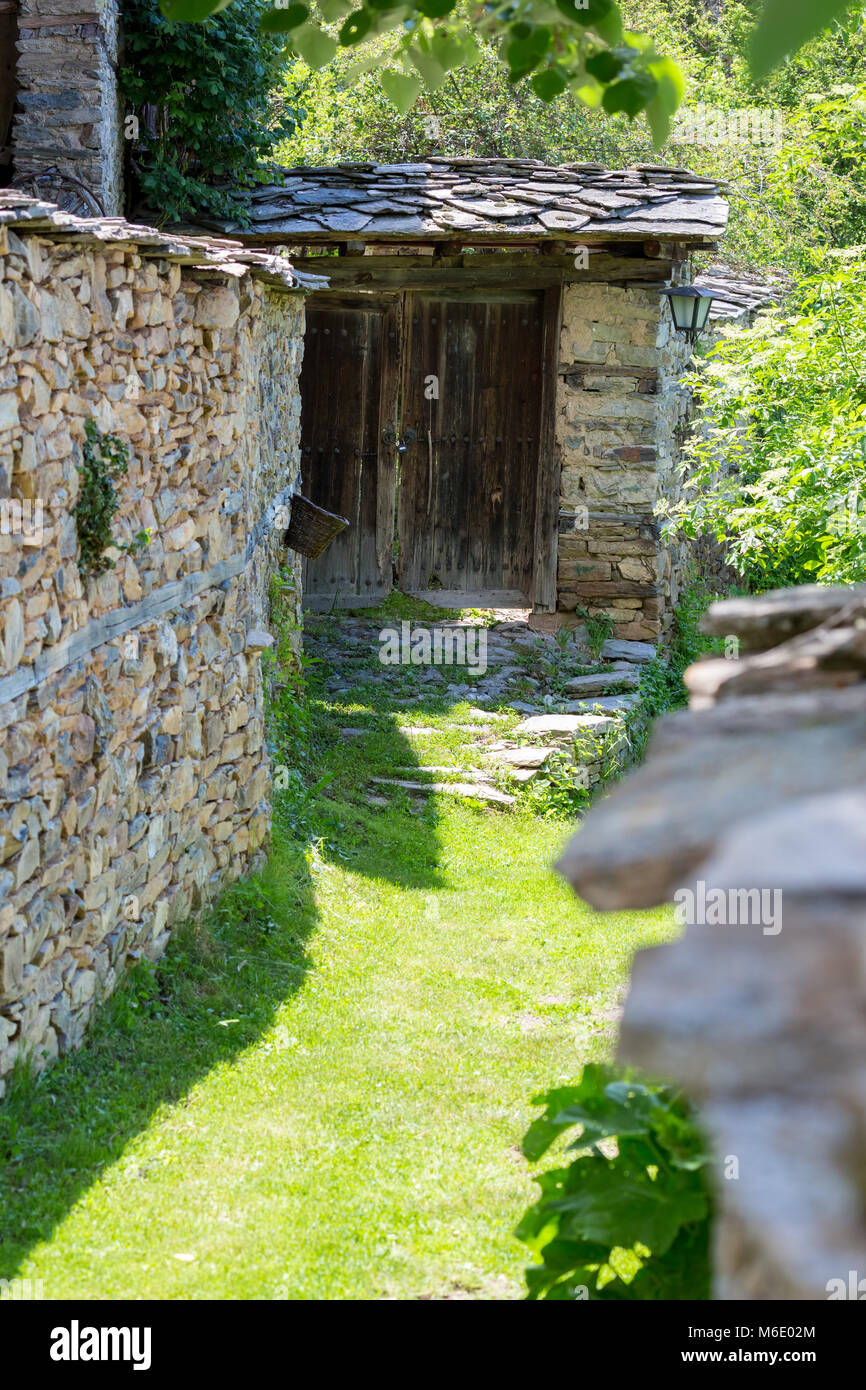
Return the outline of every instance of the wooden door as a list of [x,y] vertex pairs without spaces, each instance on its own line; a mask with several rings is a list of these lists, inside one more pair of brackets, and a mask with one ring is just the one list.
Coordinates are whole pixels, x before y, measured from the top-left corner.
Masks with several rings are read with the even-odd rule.
[[399,330],[399,300],[346,295],[308,300],[303,364],[300,381],[301,403],[302,487],[305,495],[322,507],[346,517],[351,524],[316,561],[305,562],[303,580],[306,606],[314,609],[363,606],[377,602],[392,590]]
[[547,525],[557,525],[539,483],[540,460],[549,453],[543,423],[547,406],[545,352],[548,327],[544,293],[508,291],[456,296],[453,292],[418,292],[407,295],[404,317],[405,344],[401,433],[405,442],[410,430],[417,436],[400,458],[398,514],[400,585],[407,592],[424,592],[431,588],[486,597],[488,602],[544,602],[534,575],[540,505]]

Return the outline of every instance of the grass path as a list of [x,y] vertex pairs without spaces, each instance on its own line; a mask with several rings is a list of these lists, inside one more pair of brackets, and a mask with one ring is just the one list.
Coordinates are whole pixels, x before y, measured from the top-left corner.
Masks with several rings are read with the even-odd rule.
[[[378,810],[365,802],[366,778],[407,761],[436,762],[453,754],[467,709],[423,708],[424,737],[404,733],[423,716],[362,691],[316,702],[309,771],[318,788],[305,800],[286,795],[270,865],[261,878],[230,893],[206,930],[182,932],[161,966],[108,1003],[88,1046],[34,1083],[21,1083],[0,1107],[0,1275],[40,1278],[51,1298],[519,1298],[525,1253],[511,1232],[534,1189],[519,1147],[536,1090],[574,1079],[583,1063],[609,1056],[619,994],[634,949],[670,936],[669,911],[601,916],[577,901],[549,867],[569,827],[521,811],[505,814],[441,795],[418,807],[398,791]],[[367,723],[368,737],[342,741],[339,727]]]

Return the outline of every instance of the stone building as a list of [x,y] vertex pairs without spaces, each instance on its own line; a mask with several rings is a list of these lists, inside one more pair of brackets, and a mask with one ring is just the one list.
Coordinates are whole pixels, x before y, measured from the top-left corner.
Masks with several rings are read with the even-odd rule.
[[685,556],[661,546],[654,504],[679,487],[678,452],[690,402],[681,380],[692,349],[675,331],[663,288],[690,280],[693,253],[713,246],[726,225],[727,207],[713,184],[683,170],[652,166],[610,172],[593,163],[550,167],[533,160],[432,159],[404,165],[344,164],[326,169],[287,168],[282,181],[256,190],[249,198],[249,223],[221,228],[251,246],[289,245],[296,265],[325,271],[329,285],[310,297],[303,389],[303,486],[316,501],[354,524],[304,575],[310,606],[375,604],[393,586],[455,606],[530,607],[534,627],[547,628],[578,622],[576,610],[610,618],[615,638],[657,640],[676,602]]

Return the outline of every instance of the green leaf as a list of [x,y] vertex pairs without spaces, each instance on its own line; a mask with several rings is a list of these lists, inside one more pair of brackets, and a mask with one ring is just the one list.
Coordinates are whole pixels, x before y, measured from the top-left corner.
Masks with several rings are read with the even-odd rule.
[[333,23],[350,13],[352,7],[349,0],[319,0],[318,8],[324,20],[329,23]]
[[390,101],[400,113],[405,115],[414,104],[421,90],[421,83],[420,79],[410,74],[404,73],[391,69],[384,69],[381,74],[381,84]]
[[362,8],[349,15],[340,29],[339,38],[340,45],[344,47],[352,46],[362,41],[369,31],[373,22],[372,17],[368,10]]
[[531,80],[531,85],[537,96],[542,100],[546,102],[552,101],[566,89],[567,83],[562,74],[553,69],[547,69],[534,75]]
[[273,33],[286,32],[299,27],[306,22],[309,17],[310,11],[306,4],[294,3],[283,9],[272,9],[263,14],[260,21],[260,27],[263,32]]
[[331,61],[337,51],[338,42],[315,25],[306,24],[293,35],[292,46],[300,55],[313,71],[319,71]]
[[659,94],[646,105],[645,112],[652,136],[655,149],[660,150],[670,135],[671,123],[670,116]]
[[434,91],[441,87],[447,78],[447,74],[435,58],[416,47],[411,47],[408,52],[408,57],[420,73],[425,86],[429,91]]
[[611,10],[615,8],[612,0],[586,0],[586,4],[581,0],[555,0],[556,5],[563,14],[570,19],[583,27],[595,27],[607,19]]
[[852,0],[766,0],[750,44],[750,61],[753,78],[760,81],[807,42],[831,26],[834,19],[852,6]]
[[449,13],[455,8],[456,0],[420,0],[416,7],[421,14],[429,18],[439,18],[443,17]]
[[607,88],[602,98],[602,106],[610,115],[621,111],[633,119],[648,105],[655,95],[657,88],[655,80],[650,73],[643,72],[617,82]]
[[653,1179],[621,1153],[616,1159],[607,1161],[589,1157],[577,1161],[569,1171],[569,1192],[546,1203],[547,1211],[560,1215],[560,1233],[563,1238],[586,1240],[629,1249],[639,1242],[656,1255],[665,1254],[682,1226],[705,1219],[708,1213],[706,1196],[694,1176],[678,1172],[666,1176],[664,1182]]
[[586,59],[585,64],[586,71],[603,83],[611,83],[623,69],[623,59],[608,50],[601,50]]
[[623,38],[623,27],[621,14],[616,4],[612,3],[606,15],[593,22],[592,26],[600,37],[606,42],[612,46],[621,42]]
[[475,43],[467,36],[455,36],[437,31],[430,42],[433,55],[441,66],[446,71],[462,66],[471,66],[480,59],[480,51]]
[[678,108],[683,98],[685,90],[685,79],[677,64],[668,58],[662,58],[648,64],[648,70],[658,83],[658,98],[669,115],[673,115]]

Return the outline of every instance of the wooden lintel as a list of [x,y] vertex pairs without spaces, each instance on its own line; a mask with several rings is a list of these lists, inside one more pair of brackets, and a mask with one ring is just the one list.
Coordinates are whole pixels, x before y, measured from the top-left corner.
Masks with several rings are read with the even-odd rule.
[[[455,255],[435,259],[419,256],[367,255],[362,257],[342,256],[330,260],[326,266],[332,290],[357,288],[406,289],[483,289],[487,287],[544,288],[564,283],[601,282],[619,287],[643,284],[654,287],[670,277],[671,261],[649,260],[639,256],[615,256],[599,251],[592,255],[587,269],[577,268],[573,254],[554,254],[532,257],[510,252],[493,255]],[[297,270],[322,270],[322,258],[294,257]],[[319,296],[330,293],[324,290],[313,292]]]

